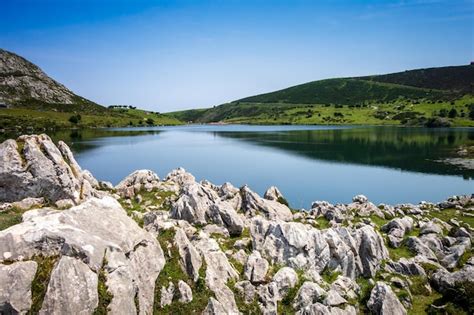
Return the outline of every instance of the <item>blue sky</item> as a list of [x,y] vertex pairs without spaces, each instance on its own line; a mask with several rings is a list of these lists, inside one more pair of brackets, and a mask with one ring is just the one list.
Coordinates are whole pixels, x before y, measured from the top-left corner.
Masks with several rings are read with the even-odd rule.
[[226,1],[62,0],[0,0],[0,47],[17,53],[37,64],[48,74],[80,95],[102,104],[128,104],[164,112],[181,109],[212,106],[247,96],[271,91],[297,84],[324,78],[393,72],[416,68],[465,64],[474,59],[474,0],[337,1],[258,1]]

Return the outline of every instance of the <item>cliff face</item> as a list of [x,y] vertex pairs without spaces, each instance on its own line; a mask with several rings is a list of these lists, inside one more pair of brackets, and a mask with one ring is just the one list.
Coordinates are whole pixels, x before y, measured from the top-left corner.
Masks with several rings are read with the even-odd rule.
[[427,312],[448,307],[471,313],[474,309],[474,259],[472,255],[474,196],[456,196],[438,204],[429,203],[376,206],[363,195],[354,196],[352,203],[333,205],[324,201],[314,201],[310,211],[290,210],[282,193],[275,187],[270,187],[262,198],[246,186],[238,188],[229,183],[218,186],[206,181],[199,182],[183,169],[175,169],[162,180],[150,170],[135,171],[114,187],[109,183],[96,181],[90,173],[81,169],[65,144],[60,142],[57,148],[45,134],[9,140],[0,145],[0,178],[9,178],[9,187],[0,185],[0,197],[8,195],[8,202],[0,203],[0,313],[17,313],[86,314],[98,313],[123,314],[261,314],[405,314],[411,308]]
[[40,68],[27,60],[13,53],[0,49],[0,103],[4,103],[9,104],[21,101],[25,101],[33,99],[48,103],[72,104],[83,98],[76,95],[63,85],[57,82],[44,73]]

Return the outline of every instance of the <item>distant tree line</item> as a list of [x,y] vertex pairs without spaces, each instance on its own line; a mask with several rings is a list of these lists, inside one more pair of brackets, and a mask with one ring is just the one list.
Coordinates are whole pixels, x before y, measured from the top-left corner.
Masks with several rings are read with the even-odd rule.
[[126,105],[111,105],[107,107],[110,109],[118,108],[127,109],[137,109],[137,107],[136,106]]

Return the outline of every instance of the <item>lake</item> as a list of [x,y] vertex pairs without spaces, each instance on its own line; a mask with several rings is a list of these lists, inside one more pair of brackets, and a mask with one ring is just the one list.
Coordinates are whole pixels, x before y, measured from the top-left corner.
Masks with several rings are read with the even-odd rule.
[[341,202],[348,203],[355,194],[365,194],[374,203],[417,203],[422,200],[438,202],[454,194],[474,193],[474,171],[447,164],[439,160],[455,157],[459,146],[474,145],[474,129],[464,128],[438,129],[387,127],[288,126],[263,126],[231,125],[217,126],[190,126],[85,130],[81,131],[62,131],[50,135],[55,141],[62,139],[70,145],[82,167],[91,171],[96,178],[117,184],[124,177],[136,169],[152,169],[162,178],[173,168],[183,167],[194,175],[198,180],[205,179],[219,185],[227,181],[237,186],[247,184],[261,195],[271,185],[278,186],[294,208],[309,208],[313,200],[326,200],[333,203]]

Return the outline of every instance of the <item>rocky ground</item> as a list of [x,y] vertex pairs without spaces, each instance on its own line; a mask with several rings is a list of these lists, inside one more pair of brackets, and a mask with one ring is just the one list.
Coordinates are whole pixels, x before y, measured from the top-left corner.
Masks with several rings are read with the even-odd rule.
[[425,314],[472,314],[474,310],[474,260],[471,242],[474,225],[474,196],[456,196],[438,204],[423,202],[419,204],[375,205],[362,195],[355,196],[350,204],[333,204],[315,200],[310,210],[292,210],[279,190],[273,186],[261,197],[246,186],[238,188],[229,183],[217,186],[207,181],[199,182],[183,169],[172,170],[163,180],[149,170],[137,170],[114,187],[110,183],[100,182],[78,165],[66,144],[60,141],[56,146],[46,135],[26,136],[0,143],[0,313],[85,314],[187,314]]

